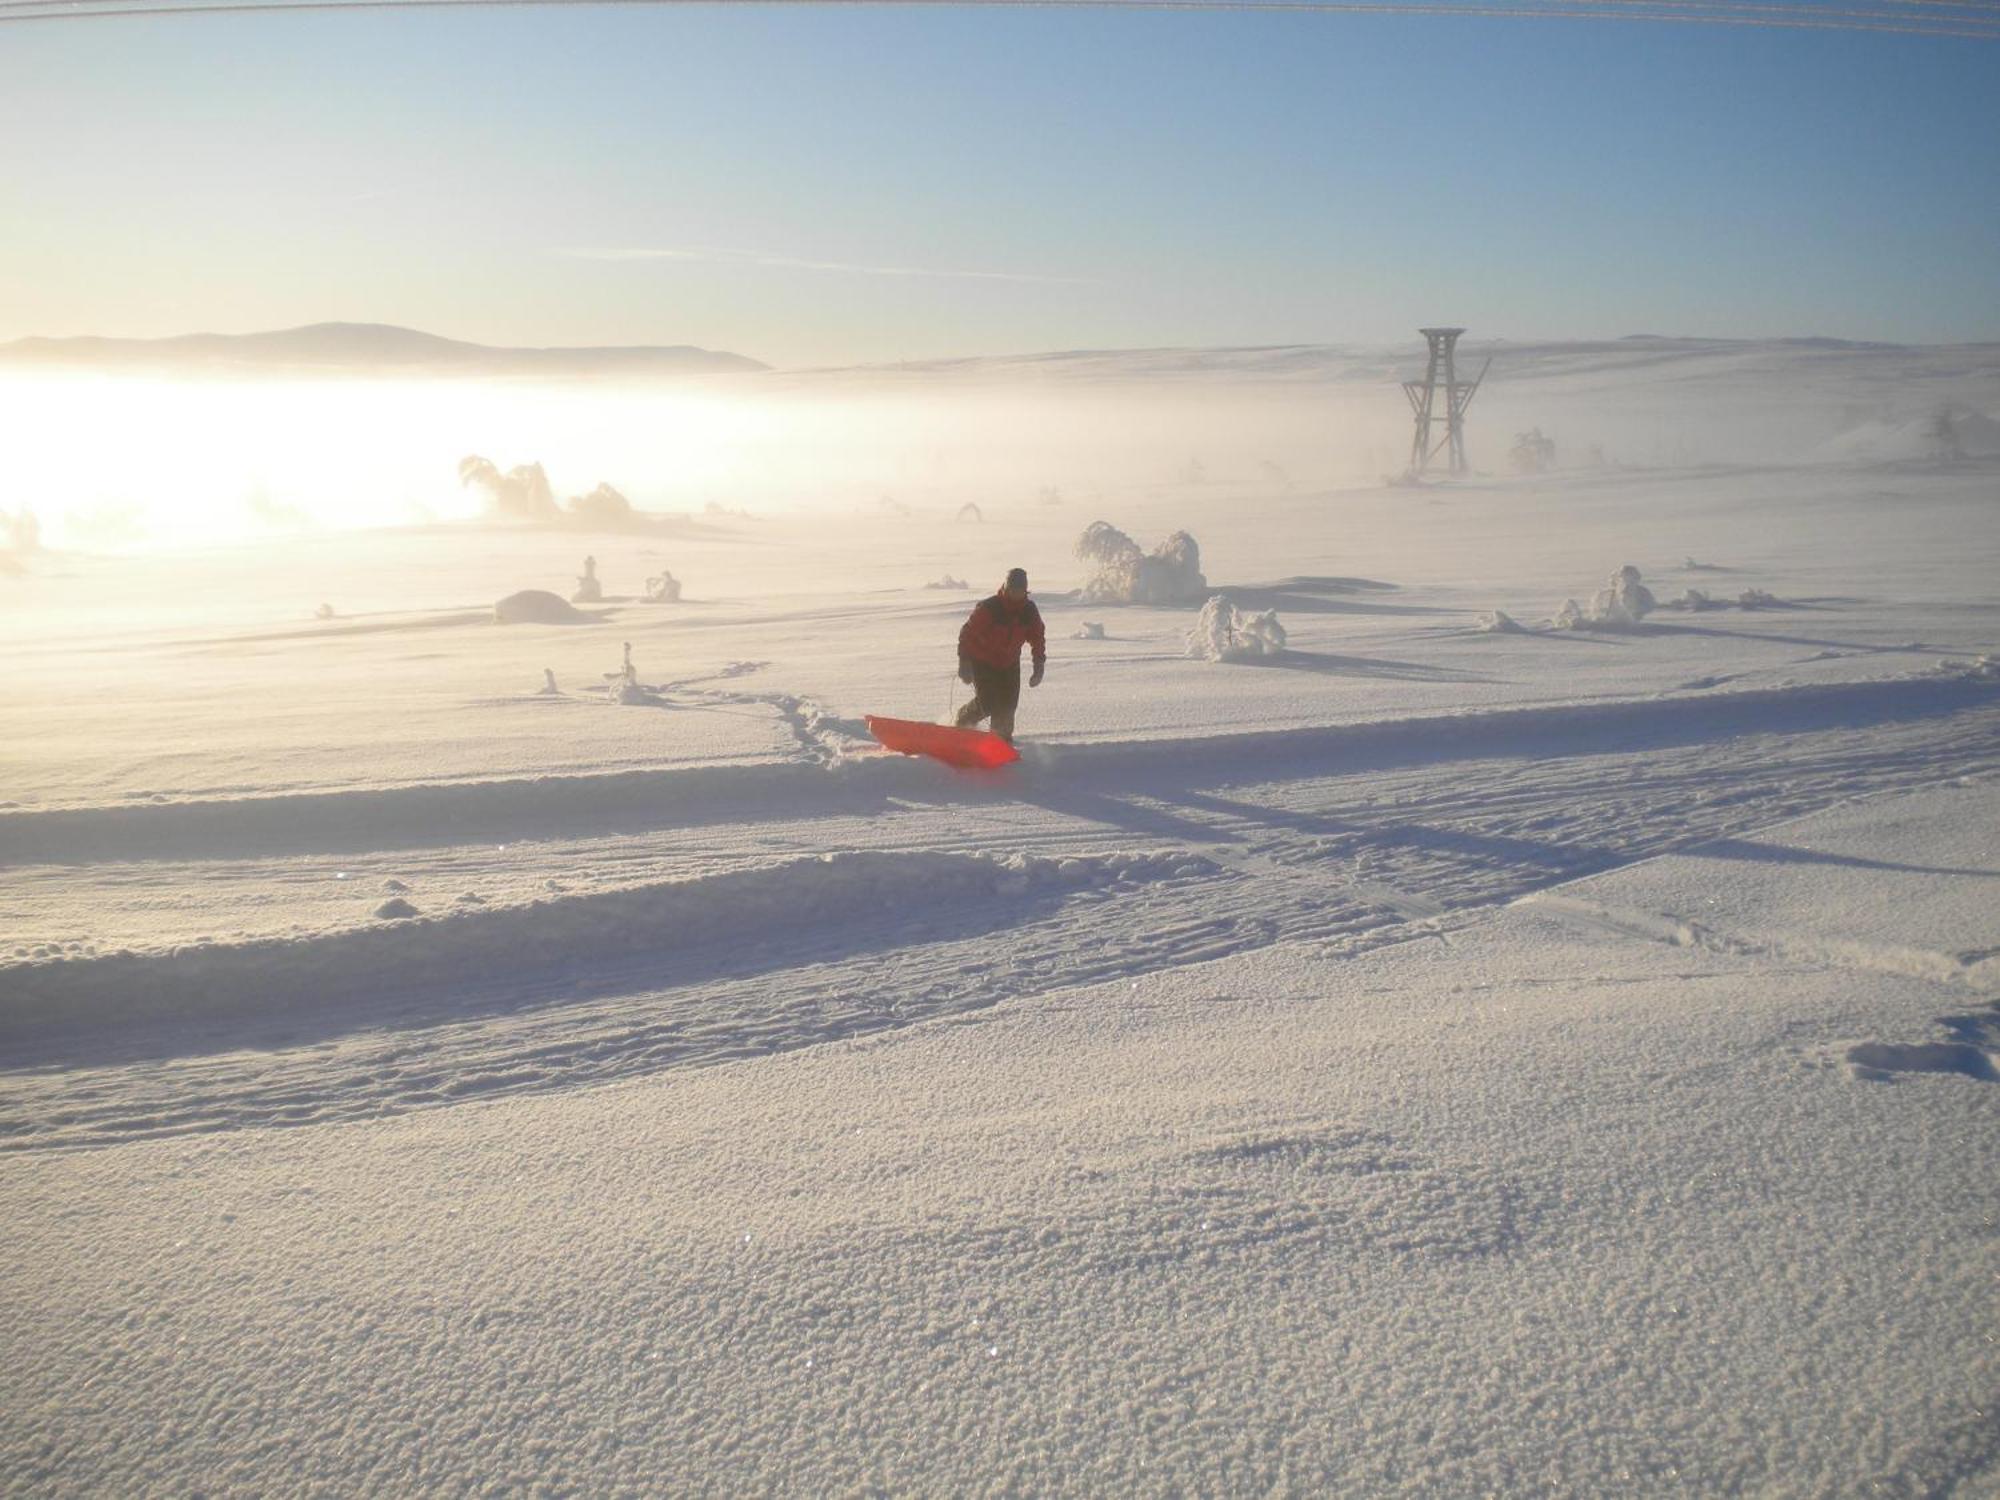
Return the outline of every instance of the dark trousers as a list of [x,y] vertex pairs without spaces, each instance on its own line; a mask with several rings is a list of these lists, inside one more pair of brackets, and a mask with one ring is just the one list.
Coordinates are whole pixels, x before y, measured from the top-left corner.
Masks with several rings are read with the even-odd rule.
[[958,727],[970,727],[990,717],[992,732],[1011,744],[1013,740],[1014,721],[1021,690],[1021,673],[1018,665],[1009,669],[995,668],[980,664],[973,664],[974,697],[959,711],[956,720]]

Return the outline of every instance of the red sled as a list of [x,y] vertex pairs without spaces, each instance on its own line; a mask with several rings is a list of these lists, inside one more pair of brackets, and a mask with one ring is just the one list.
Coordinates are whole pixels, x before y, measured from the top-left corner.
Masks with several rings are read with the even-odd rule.
[[998,736],[986,731],[868,715],[864,717],[868,730],[885,748],[907,755],[927,755],[959,768],[991,769],[1020,760],[1018,749]]

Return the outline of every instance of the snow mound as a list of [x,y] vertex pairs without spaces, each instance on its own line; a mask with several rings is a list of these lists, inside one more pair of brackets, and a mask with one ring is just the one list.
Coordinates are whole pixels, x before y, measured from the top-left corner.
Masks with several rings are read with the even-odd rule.
[[494,612],[496,620],[503,624],[531,623],[572,624],[589,623],[595,618],[550,591],[530,589],[516,592],[496,602]]
[[1937,673],[1959,679],[1986,682],[2000,682],[2000,659],[1989,653],[1970,660],[1958,659],[1949,659],[1939,662],[1935,669]]
[[2000,456],[2000,421],[1969,408],[1948,404],[1922,417],[1867,421],[1836,436],[1821,449],[1823,457],[1840,461],[1866,463],[1933,462]]
[[1620,568],[1602,589],[1596,592],[1586,607],[1573,599],[1566,600],[1551,622],[1559,629],[1619,629],[1632,627],[1656,607],[1656,599],[1642,583],[1639,569],[1629,564]]
[[1100,622],[1083,621],[1072,634],[1070,638],[1080,640],[1106,640],[1104,625]]
[[1525,633],[1525,628],[1503,611],[1493,610],[1481,614],[1475,628],[1482,633]]
[[1187,654],[1193,658],[1217,662],[1258,660],[1279,655],[1285,649],[1286,633],[1274,610],[1253,614],[1239,610],[1222,594],[1208,599],[1187,638]]
[[968,588],[969,584],[964,580],[946,573],[937,580],[925,583],[923,587],[928,590],[963,590]]
[[400,897],[392,897],[376,907],[373,912],[374,917],[387,920],[397,920],[415,917],[419,914],[417,908],[408,901]]
[[1207,580],[1200,570],[1199,548],[1193,536],[1177,530],[1148,555],[1127,534],[1106,522],[1093,522],[1075,544],[1075,555],[1096,565],[1097,571],[1084,586],[1081,597],[1087,603],[1191,604],[1207,593]]

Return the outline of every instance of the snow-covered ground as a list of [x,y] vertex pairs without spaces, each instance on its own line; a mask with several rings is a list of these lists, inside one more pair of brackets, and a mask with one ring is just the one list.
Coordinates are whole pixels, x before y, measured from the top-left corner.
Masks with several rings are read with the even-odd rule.
[[[1918,444],[1939,402],[1994,410],[1990,359],[1801,347],[1826,402],[1910,441],[1824,447],[1840,415],[1799,416],[1796,461],[1565,467],[1447,484],[1332,489],[1215,473],[997,502],[705,515],[645,534],[442,525],[120,557],[22,549],[0,580],[0,636],[10,666],[0,810],[0,1475],[19,1493],[493,1490],[844,1493],[2000,1494],[2000,1353],[1992,1328],[2000,1129],[2000,461]],[[1018,562],[1049,620],[1049,679],[1023,698],[1021,764],[978,776],[876,751],[861,716],[944,717],[964,612]],[[1719,451],[1705,420],[1777,356],[1640,344],[1535,352],[1572,413],[1616,407]],[[1076,538],[1102,519],[1149,547],[1188,530],[1212,593],[1283,623],[1283,651],[1233,663],[1188,655],[1198,608],[1084,603]],[[1769,599],[1568,631],[1548,621],[1630,563],[1656,598]],[[581,625],[495,624],[492,604],[523,588],[570,595],[588,553],[604,588]],[[642,602],[663,569],[685,585],[678,603]]]

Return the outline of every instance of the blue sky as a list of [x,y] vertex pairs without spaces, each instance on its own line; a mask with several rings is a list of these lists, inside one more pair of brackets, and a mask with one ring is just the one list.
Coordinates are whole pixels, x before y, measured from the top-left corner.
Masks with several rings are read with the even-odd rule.
[[1588,22],[1216,12],[694,6],[226,16],[40,23],[0,28],[0,335],[241,331],[332,319],[393,322],[493,344],[702,343],[789,366],[1083,347],[1407,340],[1417,323],[1459,321],[1486,338],[1589,337],[1648,332],[1947,341],[2000,338],[1999,43],[1859,34]]

